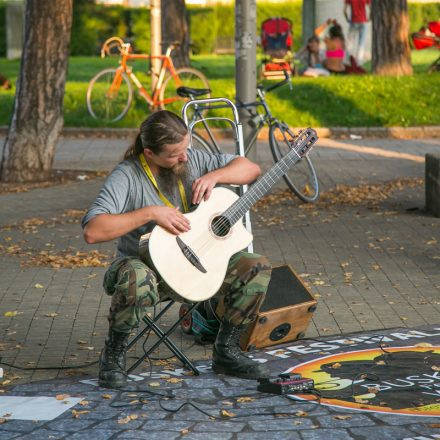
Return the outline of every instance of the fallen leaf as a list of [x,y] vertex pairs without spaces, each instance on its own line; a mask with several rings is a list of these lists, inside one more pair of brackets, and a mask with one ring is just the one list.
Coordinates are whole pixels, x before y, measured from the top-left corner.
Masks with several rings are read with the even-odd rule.
[[237,402],[242,403],[247,402],[251,402],[255,400],[255,398],[249,397],[241,397],[237,399]]
[[38,283],[37,283],[33,286],[36,288],[40,289],[44,288],[44,286]]
[[136,414],[132,414],[122,419],[118,419],[117,422],[119,424],[125,424],[133,420],[135,420],[139,417]]
[[223,409],[221,411],[221,415],[224,417],[234,417],[237,415],[233,413]]
[[435,371],[440,371],[440,366],[437,366],[433,365],[432,367],[431,365],[431,369]]
[[424,342],[416,344],[415,343],[415,347],[432,347],[432,344]]
[[381,360],[379,361],[378,361],[374,364],[379,365],[386,365],[385,361]]
[[319,280],[317,280],[313,282],[313,285],[322,285],[326,282]]
[[185,435],[189,433],[189,430],[188,429],[184,429],[180,431],[181,435]]
[[71,412],[73,417],[75,418],[79,418],[82,415],[89,413],[91,411],[85,410],[78,411],[76,410],[72,410]]
[[0,424],[2,424],[8,421],[6,420],[8,419],[3,418],[0,418]]
[[83,340],[79,340],[78,339],[77,344],[84,345],[88,343],[87,341]]
[[350,415],[337,415],[333,417],[333,419],[338,420],[348,420],[352,418],[352,416]]
[[8,311],[4,313],[4,316],[7,317],[15,317],[15,316],[23,314],[23,312],[13,311]]
[[368,387],[368,392],[373,394],[377,394],[379,392],[379,388],[377,387]]
[[101,397],[104,399],[112,399],[112,395],[108,394],[103,394]]
[[294,414],[299,417],[304,417],[308,416],[308,413],[304,411],[300,410],[301,411],[298,411]]
[[84,406],[88,405],[89,403],[88,401],[84,400],[83,400],[79,402],[78,401],[79,405]]
[[429,423],[428,426],[432,428],[440,428],[440,423]]
[[333,369],[337,369],[341,368],[342,364],[341,366],[341,363],[335,363],[333,364],[332,364],[331,368]]
[[151,382],[147,384],[151,387],[160,387],[160,383],[158,382]]
[[58,313],[52,312],[50,313],[48,313],[43,316],[50,317],[54,317],[58,316]]
[[179,383],[183,381],[183,379],[177,378],[168,378],[170,379],[166,379],[166,382],[176,384],[174,383]]

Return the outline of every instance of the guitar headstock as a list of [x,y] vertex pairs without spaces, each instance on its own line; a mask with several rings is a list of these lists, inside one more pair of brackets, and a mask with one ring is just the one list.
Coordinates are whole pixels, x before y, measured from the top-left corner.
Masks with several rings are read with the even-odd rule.
[[301,158],[306,155],[316,142],[319,139],[315,130],[311,128],[306,128],[308,129],[301,130],[295,138],[292,143],[292,147]]

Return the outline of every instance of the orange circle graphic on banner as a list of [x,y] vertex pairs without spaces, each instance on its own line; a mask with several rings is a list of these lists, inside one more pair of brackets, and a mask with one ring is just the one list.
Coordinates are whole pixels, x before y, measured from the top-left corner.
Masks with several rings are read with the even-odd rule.
[[[379,348],[352,351],[321,357],[298,365],[288,370],[289,373],[299,373],[305,378],[314,379],[315,387],[321,394],[320,402],[327,405],[365,411],[422,416],[440,416],[440,347],[424,343],[413,346],[384,348],[385,352]],[[316,400],[316,395],[303,394],[298,396],[306,400]]]

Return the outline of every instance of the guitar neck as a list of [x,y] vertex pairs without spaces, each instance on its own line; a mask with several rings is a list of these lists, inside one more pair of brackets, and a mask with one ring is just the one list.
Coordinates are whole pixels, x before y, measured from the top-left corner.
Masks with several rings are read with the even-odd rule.
[[285,173],[299,161],[302,158],[294,148],[278,162],[269,170],[256,182],[250,187],[248,191],[228,208],[222,215],[228,219],[231,225],[235,224],[239,219],[243,217],[246,212],[250,210],[252,206],[266,194]]

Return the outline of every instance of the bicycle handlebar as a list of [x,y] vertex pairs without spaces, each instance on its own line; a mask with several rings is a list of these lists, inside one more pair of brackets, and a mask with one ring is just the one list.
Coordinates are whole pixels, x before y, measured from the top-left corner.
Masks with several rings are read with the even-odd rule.
[[[217,103],[222,102],[224,103],[223,108],[231,108],[233,112],[236,125],[239,123],[239,118],[238,114],[237,109],[233,102],[226,98],[207,98],[203,99],[193,100],[186,102],[182,110],[182,114],[186,125],[188,125],[187,108],[190,106],[194,106],[198,107],[201,104]],[[212,108],[214,107],[209,107]]]

